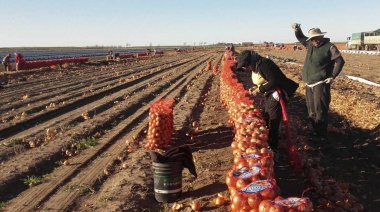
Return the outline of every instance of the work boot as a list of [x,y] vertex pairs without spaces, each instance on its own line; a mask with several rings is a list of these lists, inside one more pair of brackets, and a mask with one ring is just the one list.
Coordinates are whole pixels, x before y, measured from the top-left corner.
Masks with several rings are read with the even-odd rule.
[[275,163],[279,163],[280,155],[278,149],[274,149],[269,147],[267,148],[273,152],[273,160]]
[[328,136],[314,136],[316,137],[312,137],[310,140],[312,144],[312,146],[316,146],[314,147],[320,150],[329,150],[331,147],[330,142],[327,137]]
[[323,143],[327,142],[327,137],[326,136],[322,136],[318,135],[313,137],[311,139],[309,139],[315,143]]
[[276,149],[276,151],[274,151],[274,155],[273,159],[275,163],[279,163],[280,157],[279,153]]
[[308,136],[313,137],[317,137],[318,135],[318,133],[314,131],[311,131],[307,133]]

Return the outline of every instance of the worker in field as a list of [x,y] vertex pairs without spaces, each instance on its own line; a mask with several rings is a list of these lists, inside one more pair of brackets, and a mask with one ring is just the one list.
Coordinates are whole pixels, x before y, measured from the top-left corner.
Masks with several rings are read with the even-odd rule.
[[331,98],[331,94],[330,92],[332,83],[342,70],[345,62],[341,54],[336,46],[330,42],[330,39],[324,37],[325,33],[318,28],[313,28],[308,31],[308,38],[304,35],[298,23],[294,23],[291,25],[295,32],[295,35],[298,41],[307,48],[307,52],[302,72],[302,79],[306,84],[306,101],[309,119],[310,119],[313,130],[309,134],[313,140],[323,142],[327,141],[328,114]]
[[25,61],[23,57],[20,53],[14,53],[15,55],[15,61],[16,67],[16,71],[23,70],[25,65]]
[[[249,90],[250,94],[254,96],[260,94],[264,94],[265,98],[265,103],[264,118],[269,129],[269,147],[276,152],[278,148],[279,131],[282,118],[282,111],[280,103],[280,99],[281,97],[286,104],[296,91],[299,85],[291,79],[287,78],[278,66],[271,60],[261,56],[256,52],[252,50],[243,50],[237,57],[237,65],[236,67],[238,71],[247,71],[251,72],[252,81],[255,86]],[[280,90],[281,94],[276,90]]]
[[231,43],[230,47],[230,51],[234,54],[235,52],[235,46]]
[[223,60],[230,60],[231,59],[230,54],[230,47],[225,47],[225,51],[223,55]]
[[231,59],[232,59],[236,58],[237,54],[235,50],[235,46],[231,43],[230,48],[230,55]]
[[113,60],[114,59],[113,56],[114,58],[113,52],[114,51],[110,50],[108,52],[107,58],[106,56],[107,60]]
[[11,54],[7,54],[3,59],[2,62],[4,69],[5,72],[8,71],[8,70],[10,66],[10,62]]
[[120,53],[117,53],[117,52],[113,54],[113,56],[114,60],[119,61],[120,61],[121,57],[120,59]]
[[6,73],[5,72],[10,71],[12,71],[12,66],[11,68],[10,62],[11,54],[8,54],[3,58],[2,63],[4,67],[4,73],[5,74],[0,74],[0,89],[4,89],[5,88],[1,85],[3,85],[8,83],[8,78]]

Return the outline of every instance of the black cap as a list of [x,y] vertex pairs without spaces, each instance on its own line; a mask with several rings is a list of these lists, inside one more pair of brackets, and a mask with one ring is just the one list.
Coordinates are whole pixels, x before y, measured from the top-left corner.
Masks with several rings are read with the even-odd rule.
[[245,50],[241,52],[240,52],[237,58],[237,69],[242,69],[240,68],[245,67],[251,64],[255,63],[256,62],[252,60],[256,59],[253,56],[257,54],[255,51],[251,50]]

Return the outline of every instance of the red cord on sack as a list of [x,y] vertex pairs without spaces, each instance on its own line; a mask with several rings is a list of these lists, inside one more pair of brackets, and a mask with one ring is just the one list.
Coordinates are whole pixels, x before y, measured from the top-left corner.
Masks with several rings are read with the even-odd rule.
[[291,139],[290,127],[289,120],[287,115],[285,103],[283,99],[283,96],[281,91],[279,88],[275,88],[278,93],[280,98],[279,101],[281,106],[283,118],[283,121],[285,125],[286,135],[287,140],[286,141],[286,145],[291,164],[294,166],[296,172],[298,172],[301,170],[302,166],[302,162],[295,147],[293,145]]
[[304,193],[306,193],[308,191],[314,189],[312,190],[316,190],[316,187],[309,187],[303,191],[302,194],[302,199],[304,197]]

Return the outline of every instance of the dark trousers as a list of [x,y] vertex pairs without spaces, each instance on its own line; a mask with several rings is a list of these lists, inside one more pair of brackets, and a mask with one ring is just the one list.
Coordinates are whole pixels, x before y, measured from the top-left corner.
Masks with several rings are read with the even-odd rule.
[[282,112],[280,103],[271,96],[273,95],[267,95],[265,98],[265,107],[264,118],[266,121],[267,126],[269,130],[269,142],[268,140],[269,145],[273,150],[277,150],[278,146],[279,133],[282,116]]
[[330,93],[331,88],[330,84],[325,83],[321,83],[311,88],[311,87],[306,86],[306,102],[308,111],[308,115],[314,130],[317,135],[326,136],[327,134],[328,116],[329,106],[331,99],[331,91]]

